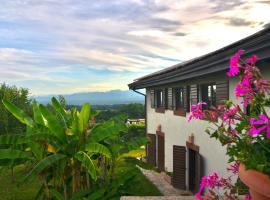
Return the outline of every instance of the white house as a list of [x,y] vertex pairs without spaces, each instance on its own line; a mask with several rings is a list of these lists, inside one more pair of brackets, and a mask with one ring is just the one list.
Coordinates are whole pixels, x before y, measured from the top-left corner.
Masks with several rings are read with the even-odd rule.
[[[189,190],[195,192],[199,186],[199,181],[201,177],[215,171],[222,175],[226,175],[228,166],[227,161],[226,151],[215,139],[211,139],[204,131],[209,125],[208,121],[198,120],[188,123],[187,116],[189,115],[190,105],[201,101],[205,101],[214,106],[221,104],[226,100],[230,99],[236,102],[234,91],[237,79],[230,79],[226,76],[226,72],[229,68],[229,58],[236,52],[241,49],[245,50],[244,59],[254,54],[258,56],[257,66],[261,67],[262,72],[265,77],[270,79],[270,27],[218,50],[197,58],[173,66],[137,79],[132,83],[128,85],[131,90],[146,89],[146,129],[151,142],[147,147],[147,162],[148,162],[167,172],[173,172],[172,183],[177,188]],[[192,133],[194,136],[194,142],[193,140]]]

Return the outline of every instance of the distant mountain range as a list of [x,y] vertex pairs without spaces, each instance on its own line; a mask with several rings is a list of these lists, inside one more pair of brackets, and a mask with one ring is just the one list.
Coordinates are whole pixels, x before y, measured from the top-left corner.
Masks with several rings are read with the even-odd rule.
[[[88,102],[92,105],[111,105],[118,104],[139,103],[144,103],[144,96],[141,95],[132,91],[126,90],[110,90],[112,91],[102,92],[95,92],[77,93],[65,95],[62,96],[64,96],[66,100],[68,105],[81,105],[86,102]],[[44,96],[34,96],[33,98],[37,100],[40,103],[44,104],[48,104],[53,96],[57,97],[57,95],[48,95]]]

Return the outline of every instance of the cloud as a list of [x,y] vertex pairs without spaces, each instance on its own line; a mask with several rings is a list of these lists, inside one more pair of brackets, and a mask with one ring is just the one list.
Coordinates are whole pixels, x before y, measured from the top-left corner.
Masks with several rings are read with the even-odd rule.
[[102,90],[107,89],[127,88],[127,83],[138,77],[183,61],[215,50],[249,35],[259,30],[270,21],[270,6],[269,1],[243,0],[228,1],[216,0],[184,0],[180,1],[174,0],[116,0],[112,1],[102,0],[98,1],[70,0],[63,0],[59,1],[49,0],[40,1],[36,0],[23,0],[5,1],[1,1],[0,18],[0,80],[30,88],[33,94],[68,93],[98,89]]

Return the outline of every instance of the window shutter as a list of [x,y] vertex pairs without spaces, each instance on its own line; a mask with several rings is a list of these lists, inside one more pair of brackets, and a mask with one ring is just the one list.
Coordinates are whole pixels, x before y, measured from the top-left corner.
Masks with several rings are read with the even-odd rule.
[[166,88],[165,88],[163,89],[162,90],[162,97],[163,95],[162,100],[163,98],[162,107],[165,108],[166,108],[167,101],[166,103],[167,100],[166,99],[167,94],[166,96]]
[[176,110],[176,89],[174,88],[172,88],[172,110]]
[[173,170],[172,185],[176,188],[184,190],[186,189],[186,147],[184,146],[179,146],[173,145]]
[[168,92],[167,96],[168,98],[167,97],[168,103],[168,109],[173,110],[173,89],[172,88],[168,88],[167,92]]
[[198,90],[198,85],[191,85],[190,88],[190,101],[191,105],[199,103],[198,102],[199,97]]
[[151,89],[150,92],[150,98],[151,104],[151,108],[154,108],[155,106],[155,93],[153,89]]
[[216,83],[216,105],[224,105],[226,100],[230,99],[229,98],[229,86],[228,81],[219,81],[217,82]]
[[184,87],[183,89],[184,93],[183,91],[184,97],[184,110],[186,113],[187,109],[187,87]]

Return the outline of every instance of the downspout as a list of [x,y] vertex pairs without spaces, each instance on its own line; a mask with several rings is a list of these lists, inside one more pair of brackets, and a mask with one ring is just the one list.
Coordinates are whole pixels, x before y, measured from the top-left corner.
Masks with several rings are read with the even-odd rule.
[[144,94],[140,92],[135,89],[132,89],[133,91],[139,94],[144,96],[145,102],[145,106],[144,104],[145,108],[145,112],[144,114],[145,120],[145,133],[147,137],[147,101],[146,94]]

